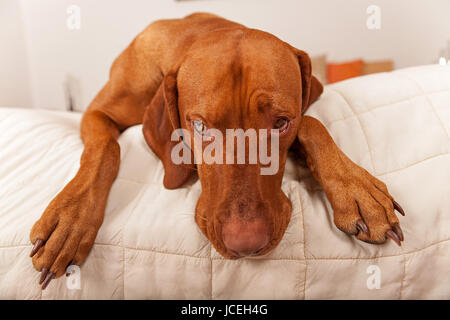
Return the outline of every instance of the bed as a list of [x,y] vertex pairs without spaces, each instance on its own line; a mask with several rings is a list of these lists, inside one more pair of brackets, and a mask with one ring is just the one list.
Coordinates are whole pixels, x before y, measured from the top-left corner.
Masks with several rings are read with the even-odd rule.
[[29,231],[51,200],[76,173],[83,146],[79,134],[80,114],[30,109],[0,108],[0,299],[439,299],[450,299],[450,66],[429,65],[360,77],[326,86],[323,96],[306,112],[322,121],[340,147],[350,158],[387,184],[391,193],[406,211],[406,217],[399,217],[406,239],[400,248],[391,241],[381,245],[372,245],[358,241],[334,227],[331,207],[319,185],[313,180],[309,172],[294,159],[289,159],[283,181],[283,189],[293,203],[292,218],[283,239],[276,249],[265,256],[232,261],[222,258],[201,233],[194,221],[195,203],[201,191],[198,180],[176,190],[167,190],[162,187],[163,166],[145,143],[140,126],[131,127],[120,136],[121,166],[109,198],[104,221],[92,250],[79,274],[79,289],[70,284],[71,277],[54,280],[44,292],[38,284],[39,273],[31,266]]

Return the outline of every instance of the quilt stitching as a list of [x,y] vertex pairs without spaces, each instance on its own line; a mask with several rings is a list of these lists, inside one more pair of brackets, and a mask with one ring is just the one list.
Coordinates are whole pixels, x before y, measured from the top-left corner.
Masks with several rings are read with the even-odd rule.
[[305,301],[306,299],[306,292],[307,276],[308,262],[307,264],[306,249],[307,244],[306,242],[305,223],[304,214],[305,212],[303,208],[303,202],[301,196],[299,196],[299,200],[302,218],[303,239],[303,249],[305,265],[304,279],[303,298]]
[[[418,81],[413,78],[409,75],[403,74],[403,76],[411,81],[411,82],[415,83],[416,87],[422,92],[431,108],[433,111],[438,120],[439,120],[443,130],[446,134],[450,141],[450,135],[449,137],[447,129],[439,115],[432,101],[430,100],[429,95],[429,94],[425,92],[425,91]],[[399,74],[396,76],[400,76]]]
[[402,300],[403,294],[404,283],[406,276],[406,257],[407,256],[403,255],[403,274],[400,285],[400,290],[399,299]]
[[[430,248],[450,241],[450,238],[447,239],[441,240],[430,244],[424,247],[417,249],[398,254],[366,257],[357,258],[353,257],[310,257],[302,259],[292,258],[257,258],[257,260],[278,261],[295,261],[312,260],[316,261],[325,260],[364,260],[362,261],[396,257],[405,255],[409,255],[417,253]],[[166,254],[199,259],[211,259],[208,257],[201,257],[184,254],[177,253],[154,249],[146,249],[127,247],[123,247],[128,250],[143,251],[151,252],[158,254]],[[94,245],[104,246],[108,246],[121,247],[120,245],[109,244],[105,243],[95,243]],[[223,258],[217,257],[218,258],[212,257],[211,260],[227,261]],[[31,250],[31,245],[27,245]]]
[[386,172],[378,174],[373,174],[378,177],[381,176],[386,175],[397,172],[402,171],[413,166],[417,165],[429,160],[443,156],[446,156],[450,154],[450,152],[446,152],[448,153],[444,153],[431,156],[413,163],[398,169],[396,169]]
[[[121,230],[121,237],[122,257],[122,271],[123,269],[122,276],[123,295],[123,299],[125,299],[125,279],[126,269],[125,254],[124,237],[124,232],[127,224],[126,222]],[[129,219],[135,210],[137,206],[139,203],[137,200],[133,208],[130,212],[127,219],[124,221],[129,221]],[[140,190],[136,198],[136,199],[140,199],[142,197],[143,191],[144,190]]]
[[[344,117],[345,118],[336,119],[329,121],[321,120],[326,127],[338,122],[352,119],[359,116],[373,111],[374,110],[381,108],[387,107],[391,107],[393,105],[397,104],[419,97],[435,94],[446,92],[450,92],[450,89],[444,89],[442,90],[433,91],[427,92],[423,91],[425,92],[423,94],[419,94],[403,99],[399,100],[389,103],[377,105],[373,107],[372,107],[368,110],[362,111],[357,114],[355,114],[355,113],[350,116]],[[326,87],[325,91],[327,90],[331,90],[337,92],[339,92],[337,90],[329,87],[328,88]]]
[[330,89],[332,90],[340,95],[347,105],[353,114],[355,114],[356,117],[358,121],[359,126],[363,134],[367,147],[371,161],[372,167],[373,168],[372,172],[376,172],[375,164],[374,163],[372,151],[369,144],[367,135],[362,124],[360,119],[359,114],[357,114],[347,99],[339,90],[335,89]]

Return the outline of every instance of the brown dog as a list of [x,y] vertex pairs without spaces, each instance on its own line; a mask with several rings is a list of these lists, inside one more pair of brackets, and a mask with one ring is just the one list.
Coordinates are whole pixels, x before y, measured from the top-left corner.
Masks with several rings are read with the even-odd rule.
[[[309,56],[268,33],[252,29],[210,14],[192,14],[184,19],[157,21],[144,30],[115,61],[111,69],[110,79],[85,112],[81,126],[81,133],[85,146],[78,173],[49,205],[31,231],[31,241],[34,245],[31,255],[35,268],[42,272],[40,282],[44,289],[54,277],[62,276],[69,264],[80,265],[87,257],[102,222],[109,191],[119,169],[120,149],[116,140],[122,131],[131,126],[142,123],[146,141],[165,166],[164,187],[171,189],[180,187],[196,171],[202,184],[202,193],[198,201],[195,217],[197,224],[219,253],[228,258],[265,254],[274,248],[280,241],[290,220],[291,203],[280,188],[288,150],[296,150],[299,156],[304,158],[314,177],[320,183],[333,207],[335,224],[339,229],[364,241],[381,244],[389,237],[399,244],[403,237],[394,209],[404,213],[390,195],[385,185],[348,159],[337,147],[323,125],[316,119],[302,115],[311,103],[319,97],[323,89],[321,84],[312,76]],[[209,127],[224,131],[229,128],[279,129],[279,171],[274,175],[260,175],[261,164],[221,164],[175,165],[171,159],[171,150],[178,141],[171,141],[171,133],[178,128],[204,133]]]

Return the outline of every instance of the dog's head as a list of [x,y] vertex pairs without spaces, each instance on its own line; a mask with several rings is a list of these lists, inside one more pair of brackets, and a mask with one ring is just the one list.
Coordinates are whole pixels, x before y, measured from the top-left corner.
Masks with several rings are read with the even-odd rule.
[[[287,153],[297,136],[301,116],[306,109],[322,92],[322,86],[311,74],[311,63],[308,55],[265,32],[249,29],[235,29],[214,32],[195,42],[187,51],[180,63],[166,75],[144,116],[143,130],[147,143],[163,162],[165,172],[164,187],[171,189],[181,187],[193,173],[197,172],[202,186],[202,193],[197,204],[195,217],[198,225],[219,252],[226,258],[238,258],[244,256],[265,254],[275,247],[282,238],[291,217],[291,203],[281,189],[282,180]],[[185,157],[184,164],[173,159],[181,154]],[[173,134],[176,129],[184,129],[182,133]]]

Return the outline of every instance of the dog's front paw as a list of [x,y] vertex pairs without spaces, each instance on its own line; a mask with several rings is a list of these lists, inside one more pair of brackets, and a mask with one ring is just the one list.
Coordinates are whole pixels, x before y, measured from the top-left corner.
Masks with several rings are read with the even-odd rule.
[[331,187],[327,191],[327,195],[332,205],[334,212],[334,222],[337,227],[344,232],[351,235],[355,235],[357,239],[367,242],[379,244],[384,242],[389,238],[396,242],[400,246],[404,238],[403,233],[400,227],[400,223],[396,215],[394,209],[404,215],[404,211],[389,193],[385,184],[354,163],[344,155],[342,153],[342,166],[336,170],[337,173]]
[[98,230],[101,224],[103,217],[103,213],[99,214],[99,208],[96,208],[94,199],[92,199],[93,194],[88,189],[84,190],[74,190],[73,185],[69,185],[57,195],[49,205],[41,217],[34,225],[31,231],[30,236],[31,241],[34,246],[30,254],[34,267],[42,273],[39,282],[44,290],[53,278],[57,278],[65,274],[66,268],[70,265],[79,265],[85,260],[93,245]]

